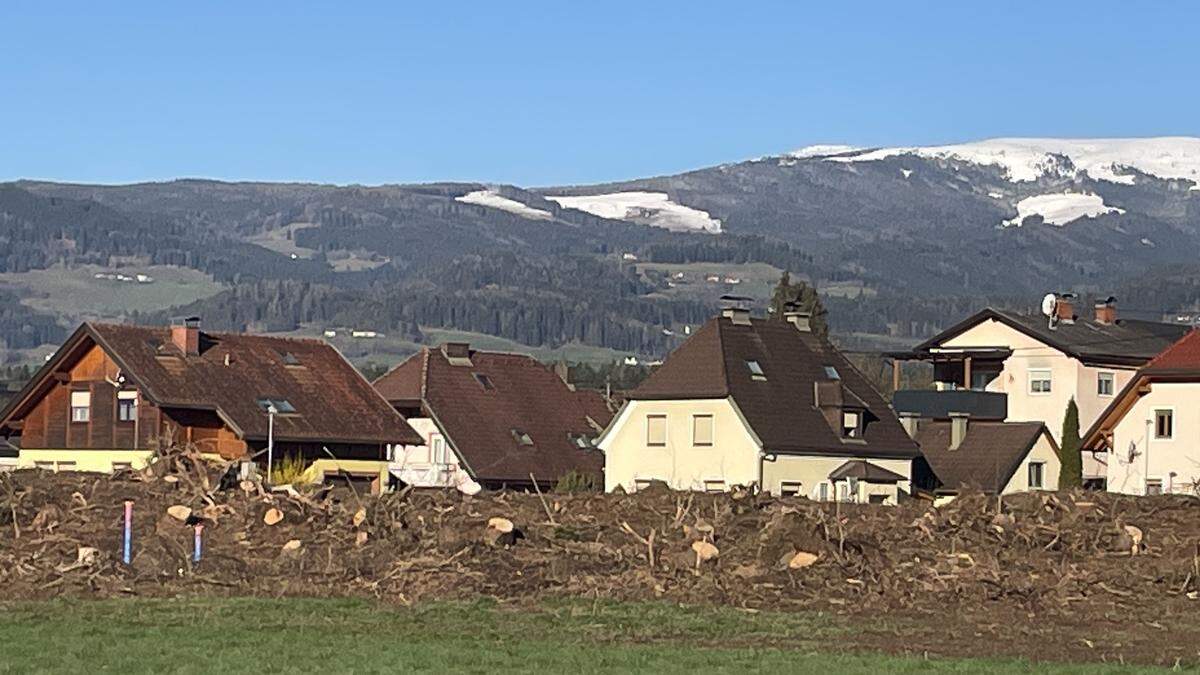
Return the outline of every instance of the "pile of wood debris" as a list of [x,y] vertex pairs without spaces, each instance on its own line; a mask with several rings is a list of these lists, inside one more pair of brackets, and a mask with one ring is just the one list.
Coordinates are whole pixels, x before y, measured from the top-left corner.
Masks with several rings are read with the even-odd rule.
[[[820,504],[803,499],[737,494],[679,494],[655,487],[635,495],[561,495],[401,491],[374,498],[347,488],[314,495],[289,489],[268,491],[255,482],[237,480],[186,452],[166,454],[144,472],[105,475],[21,471],[0,475],[0,584],[9,599],[67,596],[285,595],[378,597],[397,602],[487,597],[523,599],[569,596],[727,604],[750,608],[804,607],[849,612],[889,610],[990,612],[1002,608],[1021,614],[1136,613],[1149,607],[1158,612],[1200,608],[1200,499],[1182,496],[1135,498],[1093,493],[1045,493],[1003,498],[968,495],[940,508],[918,503],[897,507]],[[125,502],[132,501],[131,561],[122,561]],[[197,524],[203,548],[196,562]]]

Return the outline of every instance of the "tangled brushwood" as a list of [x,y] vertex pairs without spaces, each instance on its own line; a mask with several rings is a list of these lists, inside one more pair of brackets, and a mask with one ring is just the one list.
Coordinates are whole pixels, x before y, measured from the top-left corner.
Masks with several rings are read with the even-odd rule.
[[[215,595],[367,596],[398,602],[489,597],[518,600],[568,596],[729,604],[749,608],[812,608],[844,612],[913,611],[1008,613],[1027,616],[1163,615],[1200,609],[1200,501],[1182,496],[1135,498],[1093,493],[1047,493],[1005,497],[965,496],[943,507],[841,505],[746,494],[678,494],[655,487],[635,495],[485,493],[471,498],[451,491],[401,491],[374,498],[346,488],[310,493],[235,480],[190,452],[167,452],[145,471],[106,475],[20,471],[0,476],[0,584],[8,598]],[[122,563],[123,503],[133,501],[132,561]],[[195,524],[203,524],[201,561],[194,562]]]

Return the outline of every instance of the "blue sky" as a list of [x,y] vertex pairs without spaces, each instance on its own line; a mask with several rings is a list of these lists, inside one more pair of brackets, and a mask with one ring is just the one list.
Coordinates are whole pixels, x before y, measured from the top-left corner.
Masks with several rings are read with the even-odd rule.
[[206,2],[38,3],[4,0],[0,16],[0,180],[22,177],[107,183],[191,177],[360,183],[472,180],[538,185],[594,182],[669,173],[821,143],[868,145],[925,144],[1004,136],[1117,136],[1200,135],[1200,3],[1064,2],[713,3],[699,2],[274,3]]

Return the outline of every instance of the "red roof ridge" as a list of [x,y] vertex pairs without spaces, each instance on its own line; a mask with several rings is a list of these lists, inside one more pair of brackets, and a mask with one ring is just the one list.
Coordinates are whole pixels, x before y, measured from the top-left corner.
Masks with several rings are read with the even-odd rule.
[[[323,338],[314,336],[297,336],[231,331],[211,331],[201,328],[201,332],[205,335],[222,338],[257,339],[288,342],[298,342],[308,344],[333,347],[333,345]],[[170,325],[146,325],[105,321],[97,321],[89,320],[82,323],[92,328],[112,328],[122,330],[161,331],[170,331]]]
[[1193,367],[1200,368],[1200,330],[1194,327],[1188,333],[1162,351],[1147,363],[1143,369],[1147,371],[1166,368],[1176,369]]

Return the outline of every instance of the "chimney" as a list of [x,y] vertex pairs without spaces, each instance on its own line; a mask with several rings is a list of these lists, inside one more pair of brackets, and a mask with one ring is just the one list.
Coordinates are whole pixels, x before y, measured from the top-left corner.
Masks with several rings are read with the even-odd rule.
[[912,412],[901,412],[899,418],[902,426],[906,432],[910,437],[915,439],[919,430],[920,414]]
[[727,307],[722,310],[722,317],[729,319],[735,325],[751,325],[749,309],[741,307]]
[[574,385],[570,382],[570,377],[569,364],[565,361],[558,361],[554,363],[553,369],[556,375],[566,384],[568,388],[574,391],[575,389]]
[[1058,295],[1056,307],[1056,319],[1060,322],[1069,323],[1073,322],[1075,318],[1074,303],[1075,295],[1070,293],[1063,293]]
[[951,433],[949,450],[957,450],[961,445],[967,435],[968,427],[969,414],[965,413],[952,412],[949,414],[950,418]]
[[1094,308],[1095,312],[1095,321],[1102,324],[1109,325],[1113,324],[1117,321],[1116,298],[1111,296],[1103,300],[1097,301]]
[[171,320],[171,342],[186,356],[197,356],[199,352],[200,319],[196,316]]
[[718,299],[724,304],[721,316],[730,320],[733,325],[747,326],[751,326],[750,312],[749,308],[754,299],[748,297],[729,295],[723,295]]
[[812,314],[809,312],[804,312],[798,311],[788,311],[784,313],[784,318],[802,332],[808,333],[812,332],[811,323]]
[[441,350],[451,365],[462,366],[469,366],[473,365],[470,357],[471,352],[469,343],[463,342],[448,342],[441,345]]

